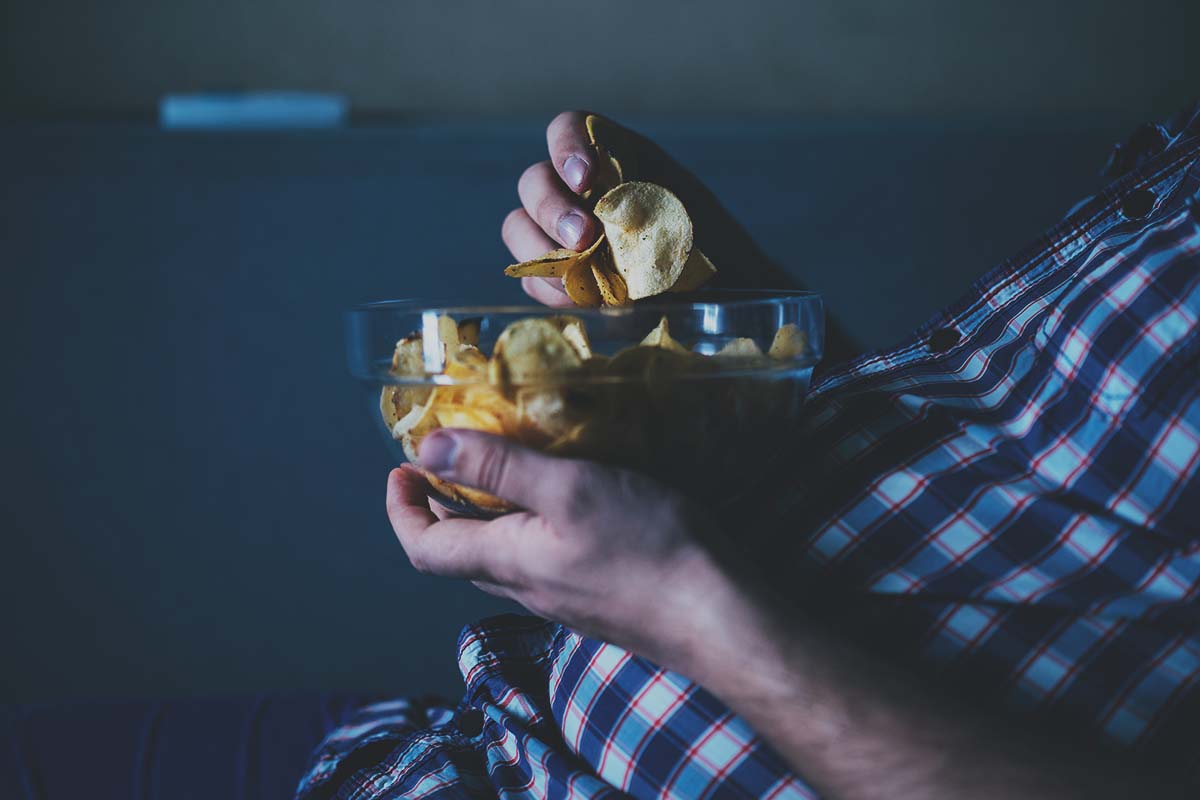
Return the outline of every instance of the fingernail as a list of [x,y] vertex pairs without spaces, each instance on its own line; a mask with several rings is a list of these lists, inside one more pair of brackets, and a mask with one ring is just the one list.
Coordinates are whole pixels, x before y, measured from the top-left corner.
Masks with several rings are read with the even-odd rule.
[[557,229],[560,241],[565,247],[573,247],[577,245],[584,231],[585,221],[581,214],[577,212],[570,212],[562,217],[558,222]]
[[426,436],[420,445],[418,455],[421,466],[430,471],[437,473],[449,471],[453,466],[459,450],[459,443],[456,437],[448,433],[435,431]]
[[587,175],[589,164],[582,158],[576,155],[570,155],[563,164],[563,173],[566,180],[572,189],[578,190],[582,188]]

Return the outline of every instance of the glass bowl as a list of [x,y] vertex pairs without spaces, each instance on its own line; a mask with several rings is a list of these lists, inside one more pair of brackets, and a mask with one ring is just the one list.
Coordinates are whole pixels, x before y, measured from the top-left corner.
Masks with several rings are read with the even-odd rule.
[[[640,471],[713,507],[740,498],[767,476],[783,455],[815,366],[823,351],[824,308],[815,293],[711,290],[693,293],[683,302],[647,302],[625,307],[560,310],[539,306],[440,306],[410,299],[362,305],[346,314],[347,353],[351,374],[363,384],[369,412],[398,461],[414,461],[420,438],[436,427],[469,427],[501,434],[556,455],[588,459]],[[432,478],[437,501],[460,514],[485,517],[512,510],[511,505],[483,493]],[[510,325],[526,320],[517,327],[536,336],[502,335]],[[553,334],[563,332],[569,350]],[[670,338],[661,336],[664,319]]]

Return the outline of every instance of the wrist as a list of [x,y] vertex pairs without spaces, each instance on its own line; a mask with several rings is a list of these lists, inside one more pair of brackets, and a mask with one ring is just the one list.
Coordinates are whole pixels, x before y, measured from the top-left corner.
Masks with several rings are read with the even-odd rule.
[[805,627],[801,619],[785,619],[775,607],[725,569],[705,550],[699,548],[681,566],[678,580],[670,583],[669,619],[661,623],[656,655],[650,655],[657,663],[686,675],[734,707],[749,703],[769,703],[794,692],[789,659]]

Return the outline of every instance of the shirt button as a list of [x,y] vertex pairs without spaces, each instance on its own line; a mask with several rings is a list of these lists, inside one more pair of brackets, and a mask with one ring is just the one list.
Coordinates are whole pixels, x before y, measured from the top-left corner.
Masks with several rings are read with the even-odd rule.
[[472,738],[477,736],[482,733],[484,725],[484,716],[483,712],[477,709],[469,709],[459,714],[456,722],[459,730],[465,737]]
[[944,328],[936,331],[930,336],[928,344],[930,350],[934,353],[942,353],[948,350],[959,342],[961,338],[961,334],[954,328]]
[[1133,191],[1124,198],[1122,205],[1121,212],[1128,219],[1140,219],[1146,217],[1152,211],[1157,198],[1153,191],[1144,188]]

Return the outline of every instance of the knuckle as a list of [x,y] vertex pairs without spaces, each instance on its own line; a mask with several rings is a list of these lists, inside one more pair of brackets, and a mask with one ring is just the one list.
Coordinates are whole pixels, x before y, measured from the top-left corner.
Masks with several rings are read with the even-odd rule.
[[562,213],[562,205],[559,199],[549,194],[540,197],[536,202],[534,212],[534,217],[543,227],[553,229]]
[[595,476],[592,470],[578,462],[567,462],[560,466],[560,477],[564,497],[571,510],[582,517],[589,517],[599,509],[595,487]]
[[642,514],[651,517],[658,524],[669,525],[687,516],[689,505],[682,495],[643,475],[627,470],[614,470],[615,492],[630,508],[643,509]]

